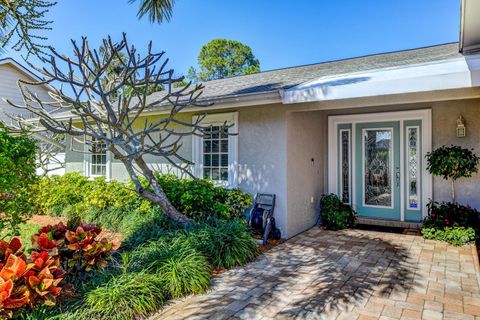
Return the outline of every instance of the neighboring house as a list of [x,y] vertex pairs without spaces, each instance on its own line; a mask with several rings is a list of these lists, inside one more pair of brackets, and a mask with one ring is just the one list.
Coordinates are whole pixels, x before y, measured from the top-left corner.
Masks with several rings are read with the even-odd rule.
[[[23,80],[32,82],[43,80],[34,73],[13,59],[11,58],[0,59],[0,119],[8,123],[11,119],[6,114],[15,115],[21,115],[26,118],[30,117],[29,113],[25,110],[15,108],[6,103],[4,100],[9,100],[20,105],[24,104],[21,92],[17,84],[18,80]],[[41,86],[34,86],[30,87],[32,91],[36,93],[39,98],[43,101],[47,101],[52,100],[48,94],[49,87],[46,84]],[[63,174],[65,169],[59,169],[57,161],[63,162],[65,157],[64,152],[56,154],[57,162],[53,163],[47,165],[51,171],[50,174]],[[39,169],[38,173],[41,174],[43,171]]]
[[[214,102],[204,123],[220,126],[226,121],[234,126],[230,130],[239,135],[220,136],[207,140],[197,137],[185,138],[182,155],[195,162],[195,176],[212,178],[218,182],[233,187],[237,186],[253,194],[258,192],[273,193],[277,195],[275,215],[283,237],[289,238],[311,227],[317,219],[319,198],[323,193],[336,193],[347,203],[352,204],[360,217],[403,222],[419,222],[426,214],[426,204],[429,199],[450,200],[450,189],[448,183],[439,178],[433,178],[426,170],[425,154],[434,148],[454,144],[474,149],[480,155],[480,54],[474,51],[480,47],[480,29],[478,25],[480,13],[480,2],[467,0],[463,3],[461,42],[289,68],[206,82],[202,100]],[[66,171],[80,171],[88,176],[105,175],[111,179],[127,179],[127,174],[122,164],[107,154],[66,153]],[[458,202],[480,208],[480,174],[457,182]],[[162,158],[151,157],[148,162],[159,171],[168,172],[169,168]],[[466,137],[456,137],[457,120],[461,115],[466,120]],[[198,108],[193,108],[181,114],[181,120],[190,121],[203,111]],[[152,119],[160,117],[168,111],[161,109],[144,115]],[[157,99],[162,92],[151,95],[149,99]]]

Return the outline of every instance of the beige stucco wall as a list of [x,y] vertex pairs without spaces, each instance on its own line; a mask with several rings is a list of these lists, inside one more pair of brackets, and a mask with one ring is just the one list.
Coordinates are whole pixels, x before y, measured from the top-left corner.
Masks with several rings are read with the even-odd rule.
[[287,219],[287,235],[292,236],[300,232],[309,228],[315,224],[319,210],[319,199],[321,194],[324,193],[325,185],[324,177],[327,164],[327,155],[324,151],[327,143],[326,133],[326,116],[324,112],[295,112],[287,114]]

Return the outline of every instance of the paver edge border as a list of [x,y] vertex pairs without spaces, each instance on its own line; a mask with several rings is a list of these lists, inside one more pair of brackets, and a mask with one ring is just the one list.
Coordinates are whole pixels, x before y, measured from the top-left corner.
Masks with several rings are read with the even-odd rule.
[[473,244],[471,247],[472,254],[473,258],[474,267],[477,275],[477,281],[480,289],[480,269],[479,252],[480,252],[479,249],[476,244]]

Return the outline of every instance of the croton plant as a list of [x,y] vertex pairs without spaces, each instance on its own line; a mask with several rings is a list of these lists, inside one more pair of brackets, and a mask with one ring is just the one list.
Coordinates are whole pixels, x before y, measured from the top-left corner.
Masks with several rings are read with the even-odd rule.
[[10,318],[16,310],[27,307],[31,308],[41,304],[53,305],[61,291],[60,283],[67,282],[74,285],[84,280],[88,272],[97,268],[102,268],[106,266],[113,250],[113,244],[104,239],[97,239],[101,229],[95,225],[82,224],[68,229],[63,223],[46,226],[40,229],[32,238],[33,248],[28,258],[21,250],[22,246],[21,238],[13,237],[10,242],[0,240],[0,318],[5,317]]
[[20,239],[15,237],[9,242],[0,239],[0,316],[10,318],[15,310],[26,306],[33,307],[39,304],[43,304],[52,305],[61,291],[59,285],[63,278],[65,272],[60,267],[59,258],[51,256],[45,251],[32,251],[28,260],[24,253],[20,251],[22,244]]
[[60,257],[61,266],[66,272],[67,282],[77,284],[85,279],[87,273],[93,269],[104,268],[107,264],[113,250],[113,243],[109,242],[104,238],[97,239],[102,229],[94,224],[88,224],[80,223],[79,225],[69,228],[62,223],[45,226],[39,232],[32,237],[32,242],[35,249],[49,252],[51,254]]

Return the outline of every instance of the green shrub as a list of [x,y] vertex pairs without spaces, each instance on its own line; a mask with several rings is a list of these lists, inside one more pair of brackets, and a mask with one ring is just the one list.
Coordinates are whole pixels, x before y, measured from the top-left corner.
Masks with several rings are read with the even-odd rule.
[[35,141],[28,138],[26,134],[14,136],[9,134],[0,124],[0,230],[7,230],[10,235],[19,233],[19,226],[30,213],[30,197],[28,194],[29,187],[36,181],[36,160],[37,146]]
[[468,243],[474,242],[476,238],[476,233],[474,229],[470,227],[467,228],[463,227],[446,227],[442,229],[438,229],[434,227],[430,228],[422,228],[421,232],[423,237],[427,239],[437,240],[444,241],[456,246],[462,246]]
[[233,218],[240,217],[243,213],[252,204],[251,196],[238,189],[228,190],[223,187],[214,185],[212,181],[201,179],[180,179],[173,175],[163,175],[157,174],[156,176],[159,182],[172,204],[178,209],[189,217],[201,220],[208,218],[215,217]]
[[460,246],[475,240],[480,232],[480,213],[469,206],[464,206],[457,203],[445,202],[441,203],[430,201],[427,205],[428,211],[428,215],[424,220],[421,231],[422,235],[425,239],[433,239],[447,242],[457,246]]
[[337,195],[333,194],[323,195],[321,198],[321,205],[322,225],[326,228],[332,230],[339,230],[352,227],[355,225],[356,215],[352,208],[348,205],[343,203],[342,202]]
[[65,208],[75,205],[84,201],[86,190],[89,186],[89,180],[76,171],[62,176],[56,176],[41,179],[33,188],[32,192],[35,212],[39,214],[46,214],[56,216],[60,216],[64,214]]
[[106,319],[127,320],[136,319],[140,317],[145,317],[157,310],[165,302],[165,291],[162,280],[156,275],[141,272],[139,273],[126,273],[113,277],[103,285],[87,293],[81,308],[87,310],[91,319]]
[[243,219],[237,219],[233,220],[216,220],[211,222],[211,224],[202,224],[195,227],[193,231],[190,231],[189,236],[198,249],[204,253],[209,259],[213,266],[220,268],[231,268],[236,266],[243,265],[251,261],[258,255],[258,251],[256,243]]

